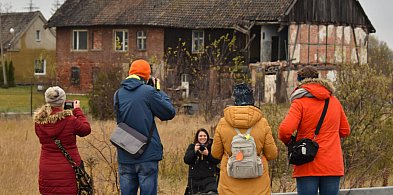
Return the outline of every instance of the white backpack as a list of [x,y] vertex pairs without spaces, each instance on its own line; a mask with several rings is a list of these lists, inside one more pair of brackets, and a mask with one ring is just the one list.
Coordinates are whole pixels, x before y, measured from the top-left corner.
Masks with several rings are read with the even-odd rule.
[[228,176],[239,179],[250,178],[255,178],[261,176],[263,171],[263,167],[261,159],[257,154],[254,138],[250,135],[251,129],[250,127],[247,131],[245,135],[241,134],[239,130],[235,128],[237,135],[234,136],[231,143],[231,151],[232,155],[229,158],[227,165],[227,170]]

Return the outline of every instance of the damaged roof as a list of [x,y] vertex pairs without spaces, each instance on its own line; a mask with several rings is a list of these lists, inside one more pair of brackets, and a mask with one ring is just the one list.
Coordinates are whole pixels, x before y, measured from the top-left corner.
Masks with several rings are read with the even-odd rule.
[[48,21],[48,27],[85,26],[116,25],[141,25],[160,26],[184,28],[231,28],[236,24],[253,20],[265,22],[277,22],[279,18],[294,0],[190,0],[67,0]]
[[[251,21],[262,23],[288,23],[285,18],[290,11],[294,9],[294,4],[308,0],[67,0],[48,21],[47,27],[68,27],[89,26],[128,25],[159,26],[166,27],[199,29],[218,28],[233,28],[239,24],[246,25]],[[360,9],[366,20],[365,26],[369,28],[371,32],[375,32],[375,30],[361,6],[358,0],[354,0],[356,4]],[[335,3],[341,2],[336,0]],[[310,5],[314,4],[311,1]]]

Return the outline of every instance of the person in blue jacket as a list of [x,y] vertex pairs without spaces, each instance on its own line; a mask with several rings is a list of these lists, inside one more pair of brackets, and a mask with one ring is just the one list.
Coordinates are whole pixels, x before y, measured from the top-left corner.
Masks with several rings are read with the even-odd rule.
[[[151,71],[149,63],[144,60],[137,60],[131,63],[129,71],[129,75],[126,79],[122,81],[121,86],[117,92],[119,104],[118,111],[118,120],[125,123],[129,126],[135,129],[147,137],[149,133],[150,128],[153,127],[153,136],[144,153],[139,158],[135,159],[126,151],[117,146],[118,160],[118,166],[121,195],[136,195],[139,187],[140,194],[147,195],[156,195],[158,182],[158,162],[163,158],[163,149],[154,118],[156,117],[163,121],[172,119],[175,115],[175,109],[169,98],[164,92],[160,91],[159,79],[151,79]],[[117,101],[114,97],[115,111]],[[148,84],[149,78],[154,83]]]

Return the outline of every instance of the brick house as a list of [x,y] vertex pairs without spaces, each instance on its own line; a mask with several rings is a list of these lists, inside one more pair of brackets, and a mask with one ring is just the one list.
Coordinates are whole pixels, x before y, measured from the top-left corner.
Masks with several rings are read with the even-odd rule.
[[[179,45],[179,40],[184,41],[186,47],[194,56],[202,48],[221,36],[226,34],[235,35],[239,48],[245,48],[244,57],[251,70],[253,86],[263,101],[275,101],[278,96],[283,96],[276,79],[285,80],[289,92],[294,87],[296,70],[301,66],[311,64],[317,66],[323,77],[335,77],[335,65],[342,63],[367,63],[367,35],[376,31],[358,1],[354,0],[252,0],[248,1],[226,0],[134,0],[67,0],[48,21],[48,27],[57,27],[57,63],[59,83],[69,91],[78,92],[87,92],[92,89],[94,70],[103,66],[117,65],[127,69],[129,61],[136,58],[144,58],[154,63],[153,67],[155,75],[162,78],[172,77],[172,80],[166,79],[166,87],[176,87],[188,72],[168,73],[168,66],[165,62],[165,55],[169,49]],[[223,78],[215,71],[211,71],[207,77],[210,83],[226,83],[231,81],[215,82]],[[288,75],[284,79],[279,75]],[[263,79],[257,76],[262,73]],[[288,70],[290,74],[282,74]]]
[[[55,80],[55,53],[56,39],[54,29],[45,29],[44,26],[47,22],[44,16],[38,11],[33,12],[23,12],[1,13],[1,34],[5,61],[13,62],[15,82],[17,84],[27,84],[33,81],[38,82],[47,82],[51,80]],[[13,33],[9,33],[11,28],[13,29]]]

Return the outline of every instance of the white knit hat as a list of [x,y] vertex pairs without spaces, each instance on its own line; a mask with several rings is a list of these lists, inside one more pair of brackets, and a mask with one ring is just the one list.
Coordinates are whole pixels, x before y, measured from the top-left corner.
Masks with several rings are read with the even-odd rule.
[[46,103],[47,103],[54,107],[61,107],[66,99],[66,95],[63,89],[57,86],[53,86],[55,87],[50,87],[46,90],[45,95],[45,99]]

